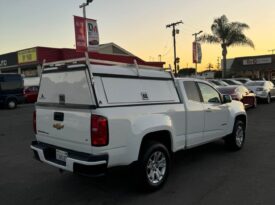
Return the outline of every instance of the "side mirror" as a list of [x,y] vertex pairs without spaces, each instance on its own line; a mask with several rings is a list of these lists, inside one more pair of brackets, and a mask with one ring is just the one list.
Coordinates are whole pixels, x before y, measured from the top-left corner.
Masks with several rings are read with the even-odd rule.
[[233,102],[232,101],[232,97],[229,95],[223,95],[223,102],[224,104],[229,103]]

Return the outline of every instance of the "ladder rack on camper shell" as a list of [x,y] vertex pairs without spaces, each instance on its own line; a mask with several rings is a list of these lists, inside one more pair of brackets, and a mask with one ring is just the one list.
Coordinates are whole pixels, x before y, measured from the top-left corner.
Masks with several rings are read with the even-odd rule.
[[[74,59],[61,61],[57,61],[53,62],[45,63],[45,60],[42,66],[42,73],[46,70],[50,69],[54,69],[55,67],[59,67],[66,68],[72,66],[81,64],[86,65],[87,65],[86,61],[87,62],[89,62],[88,67],[90,69],[88,69],[92,79],[93,79],[93,75],[94,71],[93,67],[97,67],[100,66],[102,65],[92,64],[90,63],[94,62],[94,59],[90,59],[87,61],[87,59],[85,58],[77,58],[79,59]],[[119,63],[112,65],[107,65],[103,66],[102,64],[103,67],[109,67],[134,68],[136,69],[136,74],[139,78],[140,76],[140,72],[138,71],[142,69],[146,70],[149,70],[167,73],[170,73],[170,78],[174,80],[175,80],[172,70],[165,71],[163,68],[148,66],[143,65],[139,65],[135,59],[133,63],[134,64],[129,64]]]

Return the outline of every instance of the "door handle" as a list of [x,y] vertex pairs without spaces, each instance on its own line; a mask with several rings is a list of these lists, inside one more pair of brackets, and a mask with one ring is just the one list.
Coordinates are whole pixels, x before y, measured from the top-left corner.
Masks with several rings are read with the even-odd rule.
[[206,112],[212,112],[212,109],[211,108],[207,108]]

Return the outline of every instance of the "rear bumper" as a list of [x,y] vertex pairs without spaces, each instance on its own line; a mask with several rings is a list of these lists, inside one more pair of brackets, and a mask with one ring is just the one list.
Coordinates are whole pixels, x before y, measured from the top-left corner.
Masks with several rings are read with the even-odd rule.
[[255,93],[257,98],[266,99],[268,97],[268,93],[263,91],[258,91]]
[[[53,166],[62,170],[73,172],[83,175],[92,176],[99,176],[105,174],[107,169],[108,159],[108,155],[92,155],[85,153],[78,152],[42,143],[35,141],[33,141],[30,147],[34,151],[34,155],[35,159]],[[65,162],[57,160],[55,154],[57,149],[64,151],[68,153],[68,157],[67,157]]]

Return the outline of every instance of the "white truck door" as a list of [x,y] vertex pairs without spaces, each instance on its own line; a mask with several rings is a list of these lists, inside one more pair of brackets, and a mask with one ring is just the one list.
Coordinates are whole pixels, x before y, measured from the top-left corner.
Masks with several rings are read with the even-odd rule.
[[204,123],[204,109],[197,85],[194,81],[184,81],[183,83],[184,89],[182,89],[183,91],[183,98],[185,102],[186,106],[186,118],[187,116],[186,125],[186,137],[187,135],[186,142],[186,146],[189,147],[193,146],[200,143],[203,137]]
[[222,137],[225,135],[225,131],[228,125],[229,113],[228,107],[227,104],[222,104],[222,101],[220,95],[214,88],[207,84],[199,82],[198,84],[200,89],[203,100],[203,104],[205,112],[205,118],[204,135],[203,139],[204,141],[208,141]]

